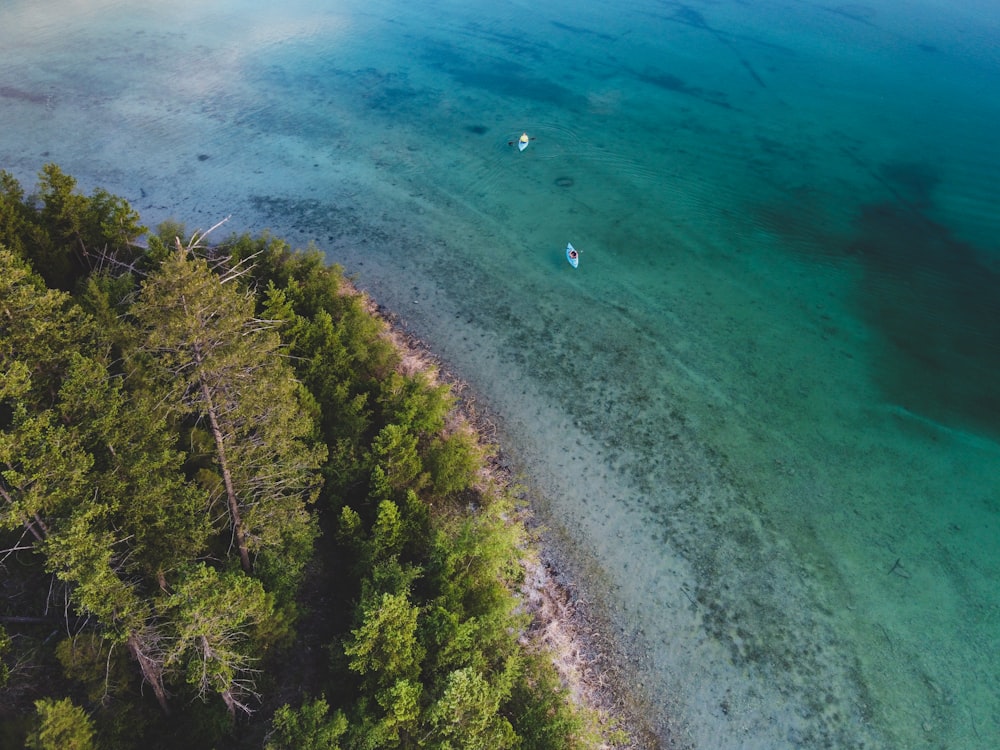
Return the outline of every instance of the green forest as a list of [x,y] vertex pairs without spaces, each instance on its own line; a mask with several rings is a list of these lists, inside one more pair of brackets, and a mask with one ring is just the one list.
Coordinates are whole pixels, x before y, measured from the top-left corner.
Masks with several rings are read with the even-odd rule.
[[523,637],[530,622],[516,594],[530,545],[512,490],[487,473],[488,451],[457,413],[453,392],[426,373],[406,374],[378,316],[318,249],[295,250],[279,237],[191,233],[173,222],[149,231],[127,201],[99,189],[86,196],[56,165],[45,165],[31,194],[5,171],[0,176],[0,748],[75,749],[246,748],[312,750],[342,748],[583,748],[609,741],[595,713],[570,701],[548,654]]

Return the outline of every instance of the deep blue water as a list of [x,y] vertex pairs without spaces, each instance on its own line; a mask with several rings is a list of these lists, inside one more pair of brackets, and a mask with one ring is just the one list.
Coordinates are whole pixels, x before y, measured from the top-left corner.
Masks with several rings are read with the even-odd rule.
[[[1000,144],[1000,11],[994,3],[881,0],[864,5],[814,2],[318,2],[90,2],[9,0],[0,6],[0,165],[31,186],[42,163],[56,161],[88,190],[99,185],[128,198],[151,224],[170,217],[204,229],[229,215],[226,231],[271,229],[301,244],[315,242],[434,349],[496,415],[503,441],[552,537],[575,553],[588,596],[607,605],[664,737],[703,748],[988,748],[1000,741],[1000,395],[996,375],[1000,361]],[[564,262],[567,241],[583,251],[576,271]],[[524,131],[534,138],[523,153],[508,144]]]

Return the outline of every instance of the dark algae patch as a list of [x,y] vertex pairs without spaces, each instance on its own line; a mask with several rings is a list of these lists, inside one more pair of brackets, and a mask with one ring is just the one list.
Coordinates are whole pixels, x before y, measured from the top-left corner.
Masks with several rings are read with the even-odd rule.
[[766,227],[787,237],[789,247],[822,263],[855,262],[861,271],[854,300],[862,317],[876,333],[880,343],[874,348],[875,378],[890,403],[949,426],[1000,436],[1000,397],[995,384],[1000,365],[1000,274],[987,260],[991,253],[956,235],[955,231],[936,216],[935,194],[941,180],[933,166],[918,162],[891,162],[872,168],[855,157],[855,163],[883,188],[886,197],[858,205],[848,232],[840,236],[823,231],[821,222],[808,218],[819,211],[820,193],[804,186],[787,192],[795,201],[755,208],[756,216]]
[[0,98],[22,101],[37,104],[44,104],[48,101],[49,97],[43,94],[31,91],[27,91],[19,88],[7,85],[0,85]]
[[934,194],[940,179],[930,165],[910,162],[890,162],[875,173],[896,199],[861,205],[855,226],[855,235],[847,250],[864,268],[860,302],[866,318],[888,343],[880,357],[877,378],[891,401],[907,409],[952,426],[966,426],[1000,436],[1000,402],[995,375],[1000,367],[1000,274],[984,262],[987,253],[955,235],[952,229],[934,217]]
[[727,100],[724,93],[719,91],[713,91],[690,85],[686,81],[675,75],[648,67],[641,72],[632,72],[638,80],[656,87],[694,98],[725,109],[735,109]]
[[893,201],[864,205],[857,220],[857,235],[850,249],[865,269],[860,301],[866,318],[889,345],[882,352],[878,377],[890,400],[912,411],[955,426],[968,425],[1000,436],[1000,396],[995,385],[1000,363],[1000,274],[984,264],[976,248],[955,236],[948,227],[929,217],[915,206],[903,207]]

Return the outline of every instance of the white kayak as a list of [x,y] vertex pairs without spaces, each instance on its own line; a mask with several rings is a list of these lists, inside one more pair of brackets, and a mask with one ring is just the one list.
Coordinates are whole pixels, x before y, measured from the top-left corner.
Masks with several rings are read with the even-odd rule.
[[519,151],[523,151],[527,147],[529,143],[529,137],[525,131],[519,138],[517,142]]
[[569,263],[573,268],[577,268],[579,261],[579,252],[571,245],[573,244],[568,243],[566,249],[566,256]]

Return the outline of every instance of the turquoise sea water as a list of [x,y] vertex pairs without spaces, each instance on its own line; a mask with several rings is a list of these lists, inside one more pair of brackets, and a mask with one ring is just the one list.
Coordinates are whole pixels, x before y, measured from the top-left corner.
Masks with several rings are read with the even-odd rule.
[[[172,216],[202,230],[229,216],[227,231],[270,229],[303,245],[313,240],[438,353],[499,419],[499,437],[522,471],[539,514],[587,573],[586,595],[607,605],[666,746],[706,748],[988,748],[1000,746],[1000,144],[1000,10],[988,0],[685,2],[302,0],[265,2],[6,0],[0,7],[0,165],[30,187],[43,162],[56,161],[88,190],[99,185],[129,199],[151,225]],[[564,260],[567,241],[583,251],[575,272]],[[507,145],[524,131],[535,138],[523,153]]]

